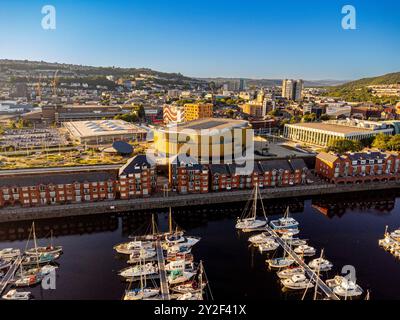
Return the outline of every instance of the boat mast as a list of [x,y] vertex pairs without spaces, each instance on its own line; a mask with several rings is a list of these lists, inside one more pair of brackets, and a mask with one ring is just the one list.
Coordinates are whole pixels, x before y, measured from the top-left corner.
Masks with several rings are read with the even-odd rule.
[[35,230],[35,224],[33,220],[32,225],[33,237],[35,249],[36,260],[37,264],[37,268],[39,268],[39,257],[37,247],[37,242]]
[[257,214],[257,203],[258,187],[258,183],[256,183],[254,197],[253,215],[253,218],[256,218]]
[[324,249],[321,250],[320,263],[318,265],[316,281],[315,286],[314,296],[313,300],[317,300],[318,283],[318,281],[320,274],[320,267],[321,267],[320,265],[323,257]]
[[203,295],[203,285],[202,287],[203,282],[202,278],[203,270],[203,264],[201,259],[200,264],[200,272],[199,277],[200,293],[202,297]]
[[152,214],[152,235],[154,236],[156,232],[155,229],[155,221],[154,214]]
[[172,228],[172,209],[170,206],[169,211],[169,232],[171,235],[173,231],[172,230],[173,226]]

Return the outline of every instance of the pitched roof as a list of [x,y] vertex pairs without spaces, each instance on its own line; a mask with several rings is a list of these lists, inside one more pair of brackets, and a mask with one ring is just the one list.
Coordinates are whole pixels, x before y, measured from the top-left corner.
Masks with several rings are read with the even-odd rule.
[[49,174],[41,174],[14,176],[0,176],[0,187],[25,187],[54,184],[55,185],[68,184],[80,183],[89,182],[87,183],[96,182],[104,182],[110,180],[117,180],[117,174],[109,172],[82,172],[78,173],[71,173]]
[[263,172],[277,170],[285,170],[292,171],[292,169],[287,160],[268,160],[264,161],[260,161],[260,166],[263,171]]
[[212,175],[217,174],[223,174],[228,175],[229,173],[229,169],[227,165],[225,164],[210,164],[209,167],[210,172]]
[[289,163],[293,170],[303,170],[304,168],[308,168],[304,160],[304,159],[297,158],[295,159],[291,159],[290,158]]
[[340,158],[339,157],[339,156],[335,154],[323,152],[322,152],[317,155],[317,158],[329,163],[333,163]]
[[135,157],[130,159],[125,165],[121,167],[119,171],[119,175],[125,175],[139,173],[144,169],[148,169],[152,167],[153,167],[153,165],[148,159],[146,155],[138,155]]

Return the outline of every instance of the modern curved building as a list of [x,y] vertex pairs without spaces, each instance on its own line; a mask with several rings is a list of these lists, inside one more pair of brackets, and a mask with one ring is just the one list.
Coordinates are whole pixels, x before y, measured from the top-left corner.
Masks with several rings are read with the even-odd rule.
[[232,159],[239,154],[243,155],[253,141],[253,131],[247,121],[217,118],[205,118],[177,125],[156,129],[154,133],[154,148],[157,156],[172,159],[179,154],[187,154],[194,158],[201,163],[209,163],[211,159],[222,162],[227,159]]

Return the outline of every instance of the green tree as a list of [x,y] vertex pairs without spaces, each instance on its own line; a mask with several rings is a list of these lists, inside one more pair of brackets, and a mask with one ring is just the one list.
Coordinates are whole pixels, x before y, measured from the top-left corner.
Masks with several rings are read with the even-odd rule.
[[355,141],[348,139],[331,139],[328,144],[327,151],[329,151],[337,153],[342,154],[346,152],[354,152],[362,150],[363,147],[360,141]]
[[388,148],[393,151],[400,151],[400,136],[399,134],[391,137],[387,144]]
[[380,134],[376,136],[372,144],[372,147],[379,149],[384,150],[388,149],[388,145],[390,138],[389,136],[382,134]]

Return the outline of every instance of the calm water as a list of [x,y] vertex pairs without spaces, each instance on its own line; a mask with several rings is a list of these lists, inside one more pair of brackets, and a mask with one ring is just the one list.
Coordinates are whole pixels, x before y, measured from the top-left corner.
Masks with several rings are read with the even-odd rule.
[[[319,249],[324,248],[327,258],[333,262],[335,267],[329,276],[339,273],[343,265],[352,265],[356,267],[358,283],[365,289],[371,289],[371,299],[400,299],[400,261],[379,247],[377,241],[382,237],[386,224],[395,229],[400,227],[400,201],[395,194],[374,194],[354,195],[343,197],[316,199],[294,199],[268,202],[266,206],[270,219],[280,217],[289,204],[293,215],[301,224],[301,238],[310,239],[309,244]],[[144,213],[119,217],[101,216],[36,221],[39,244],[48,245],[50,229],[54,230],[54,243],[64,245],[64,253],[58,261],[56,291],[44,291],[39,287],[32,289],[35,299],[121,299],[126,285],[117,275],[118,271],[127,266],[124,258],[116,255],[112,248],[116,244],[127,241],[129,235],[146,231],[151,215]],[[244,205],[221,206],[196,208],[189,211],[174,210],[174,220],[191,235],[200,236],[203,240],[192,250],[196,260],[203,260],[215,299],[299,299],[298,295],[283,293],[277,279],[275,272],[269,272],[264,261],[268,256],[248,247],[248,234],[238,234],[234,228],[236,216],[239,216]],[[0,248],[13,247],[24,249],[29,235],[30,222],[0,224]],[[168,222],[166,213],[160,211],[157,216],[160,229],[166,230]]]

